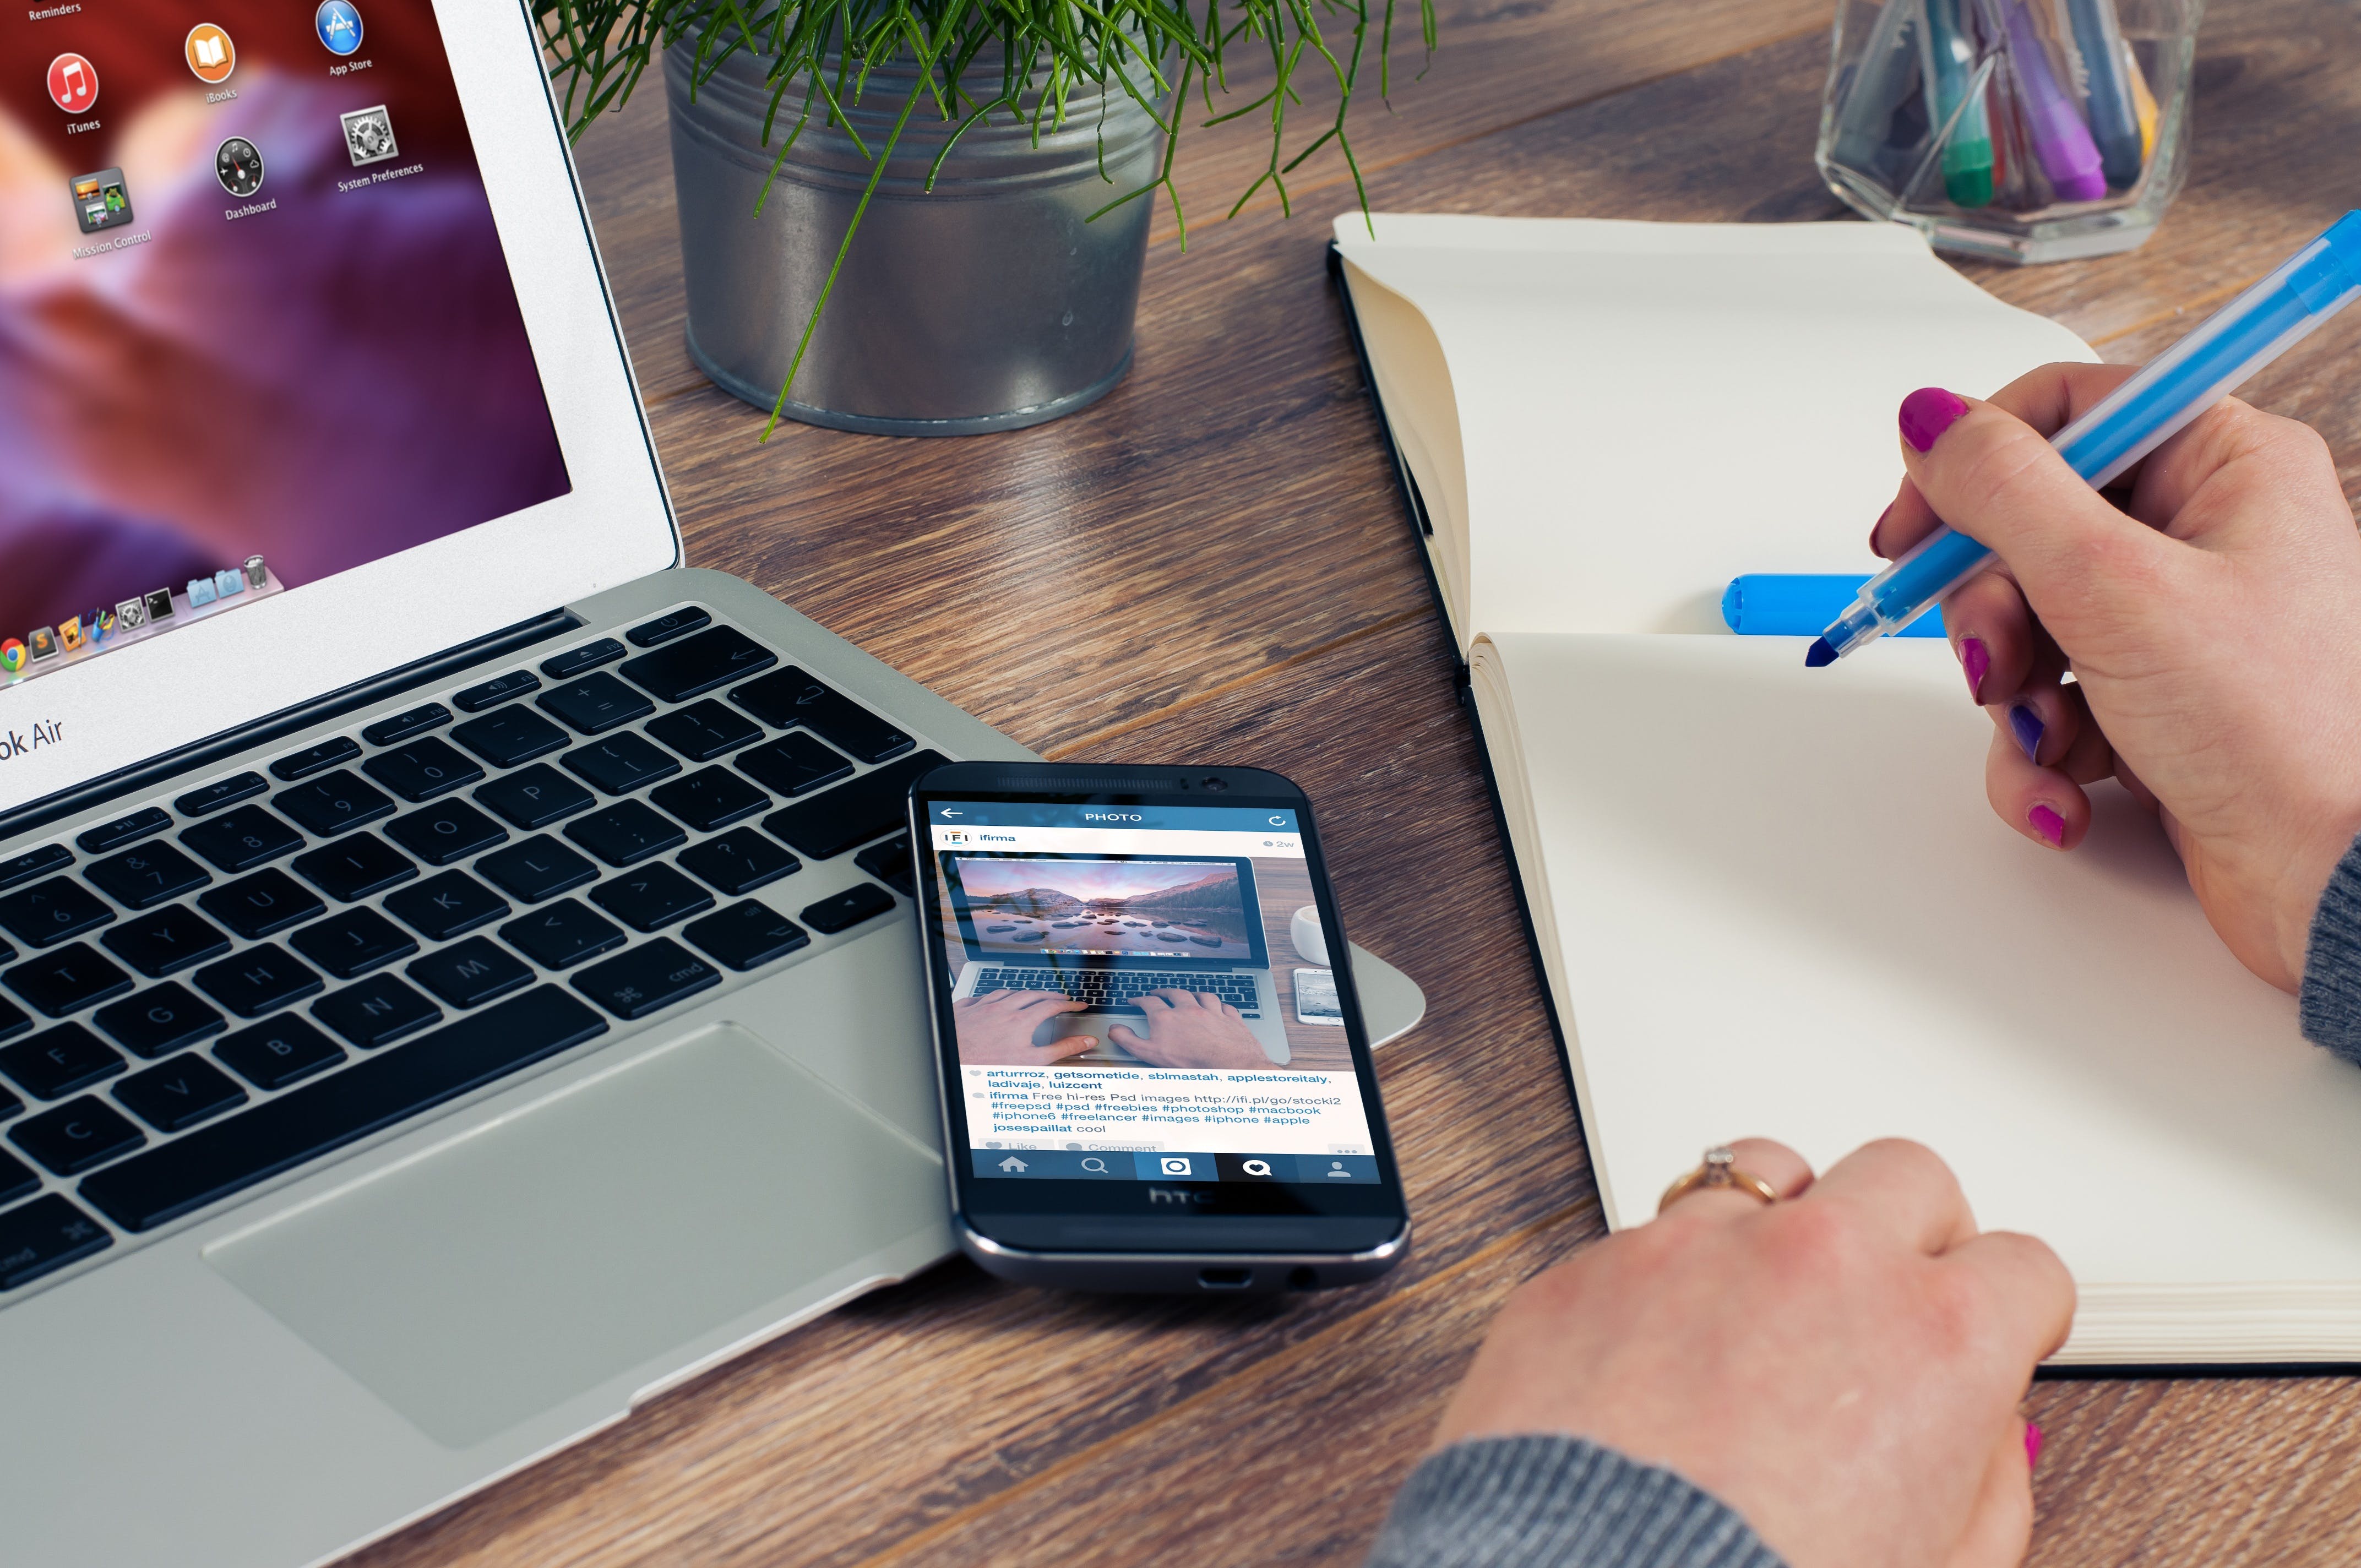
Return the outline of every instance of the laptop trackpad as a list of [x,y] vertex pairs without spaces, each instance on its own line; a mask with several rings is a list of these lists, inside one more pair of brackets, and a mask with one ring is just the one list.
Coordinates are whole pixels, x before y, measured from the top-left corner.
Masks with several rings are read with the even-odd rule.
[[880,1246],[941,1222],[945,1197],[939,1163],[869,1112],[737,1025],[723,1024],[207,1250],[207,1260],[238,1288],[437,1442],[463,1449],[665,1354],[763,1305],[842,1272],[836,1290],[860,1283],[855,1267]]

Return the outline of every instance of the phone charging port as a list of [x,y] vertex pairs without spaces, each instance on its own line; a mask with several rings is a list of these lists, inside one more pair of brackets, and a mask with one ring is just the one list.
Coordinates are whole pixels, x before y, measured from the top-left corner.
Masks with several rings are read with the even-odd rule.
[[1252,1269],[1238,1267],[1213,1267],[1202,1269],[1199,1274],[1200,1287],[1211,1290],[1244,1289],[1251,1284],[1253,1277]]

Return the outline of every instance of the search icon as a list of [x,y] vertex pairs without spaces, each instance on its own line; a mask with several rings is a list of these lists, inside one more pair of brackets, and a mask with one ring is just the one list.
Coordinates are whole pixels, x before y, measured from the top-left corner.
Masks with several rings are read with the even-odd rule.
[[1242,1163],[1241,1168],[1246,1175],[1267,1178],[1272,1176],[1272,1168],[1268,1161],[1260,1159],[1247,1159]]
[[1079,1163],[1083,1170],[1103,1174],[1110,1174],[1108,1168],[1103,1159],[1096,1157],[1087,1157]]

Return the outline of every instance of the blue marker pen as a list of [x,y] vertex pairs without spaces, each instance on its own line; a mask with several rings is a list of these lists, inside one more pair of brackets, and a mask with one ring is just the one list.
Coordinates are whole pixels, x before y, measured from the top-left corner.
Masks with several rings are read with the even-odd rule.
[[[2350,212],[2286,263],[2241,294],[2050,440],[2070,466],[2095,488],[2105,485],[2361,295],[2361,211]],[[1828,627],[1806,652],[1806,665],[1819,668],[1882,636],[1896,632],[1990,562],[1993,554],[1974,539],[1947,527],[1941,527],[1868,581],[1852,607]]]

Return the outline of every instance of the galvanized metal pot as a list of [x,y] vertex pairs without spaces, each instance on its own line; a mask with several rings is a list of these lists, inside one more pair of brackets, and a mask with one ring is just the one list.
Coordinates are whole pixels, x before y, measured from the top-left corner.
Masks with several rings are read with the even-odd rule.
[[[1070,100],[1065,126],[1038,138],[1003,112],[963,135],[928,192],[926,173],[953,130],[926,102],[913,114],[846,258],[783,411],[790,418],[844,430],[889,434],[967,434],[1033,425],[1083,407],[1109,391],[1128,369],[1151,202],[1144,197],[1089,223],[1089,214],[1154,177],[1163,140],[1152,116],[1119,91]],[[691,93],[693,48],[685,42],[667,49],[664,63],[688,307],[687,346],[693,360],[723,389],[766,410],[772,406],[872,170],[871,159],[817,106],[766,195],[762,189],[803,95],[791,85],[768,148],[761,137],[772,93],[762,58],[741,49]],[[851,120],[872,152],[882,148],[917,75],[905,61],[874,69]],[[979,58],[970,81],[987,93],[1000,80],[997,58]]]

